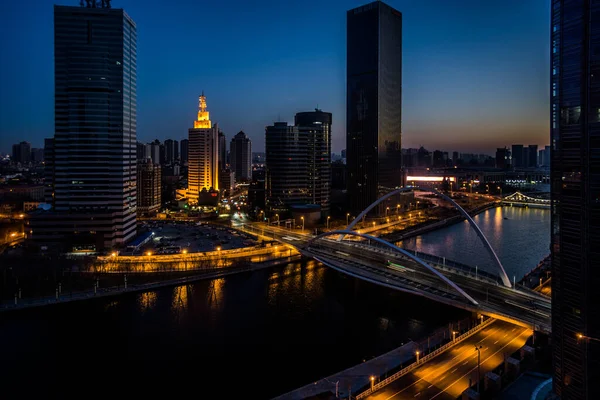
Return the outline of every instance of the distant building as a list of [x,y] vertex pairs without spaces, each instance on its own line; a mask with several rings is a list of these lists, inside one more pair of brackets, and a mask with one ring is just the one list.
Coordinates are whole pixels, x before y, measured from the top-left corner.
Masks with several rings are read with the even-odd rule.
[[513,168],[523,168],[525,167],[524,156],[524,146],[521,144],[513,144],[511,153],[512,153]]
[[252,155],[252,163],[255,164],[264,164],[265,160],[265,152],[253,152]]
[[170,164],[174,163],[177,159],[178,153],[178,143],[176,140],[168,139],[164,141],[164,164]]
[[82,245],[109,248],[123,244],[136,235],[136,66],[137,35],[135,22],[121,9],[112,8],[103,1],[102,6],[92,7],[54,6],[55,133],[53,142],[54,166],[54,211],[41,213],[29,221],[34,240],[53,241],[72,246]]
[[147,145],[150,153],[148,157],[151,159],[154,164],[156,164],[160,165],[162,160],[160,159],[163,158],[164,160],[164,152],[161,158],[161,145],[160,141],[157,139]]
[[495,164],[496,168],[505,169],[506,169],[510,168],[511,164],[511,158],[510,151],[505,147],[503,148],[497,148],[496,153]]
[[138,141],[136,144],[136,158],[138,162],[146,159],[146,144],[142,143]]
[[12,161],[15,163],[27,164],[27,163],[31,162],[31,143],[24,141],[17,144],[13,144],[12,149]]
[[44,160],[44,149],[42,148],[32,148],[31,151],[31,161],[35,163],[42,163]]
[[232,171],[235,172],[236,181],[247,181],[251,179],[252,171],[252,161],[251,157],[252,153],[251,148],[251,141],[243,131],[241,131],[232,138],[230,145],[230,162]]
[[532,168],[536,168],[538,165],[538,146],[536,145],[529,145],[528,148],[528,162],[527,167]]
[[161,166],[153,163],[149,158],[138,162],[137,167],[137,212],[139,216],[156,213],[161,208]]
[[220,172],[219,177],[220,181],[219,185],[220,189],[223,194],[223,197],[227,197],[232,195],[235,188],[235,173],[230,169],[226,169],[221,171]]
[[544,156],[542,164],[543,165],[546,167],[550,167],[551,163],[551,153],[550,146],[545,146],[544,152]]
[[320,206],[323,214],[328,216],[330,207],[331,173],[330,161],[331,135],[331,124],[332,114],[316,110],[312,112],[297,113],[295,119],[296,125],[290,126],[285,122],[277,122],[272,126],[267,126],[265,143],[266,151],[266,194],[267,208],[272,212],[286,212],[290,206],[305,204],[316,204]]
[[197,120],[194,123],[194,127],[189,129],[188,176],[188,185],[185,195],[189,203],[194,205],[199,204],[200,199],[199,195],[202,190],[211,191],[209,196],[202,196],[203,199],[208,199],[212,200],[213,191],[218,191],[219,185],[218,178],[219,174],[218,167],[218,127],[216,123],[213,127],[210,119],[206,104],[206,98],[203,93],[199,99],[199,108]]
[[363,210],[379,197],[380,188],[393,188],[402,186],[401,134],[402,108],[402,14],[381,1],[376,1],[347,11],[347,40],[346,139],[349,203],[351,212],[357,213]]
[[227,169],[227,147],[226,138],[224,134],[221,130],[219,130],[218,135],[218,142],[219,164],[219,171],[223,171],[223,170]]
[[331,167],[331,185],[332,189],[341,190],[345,190],[347,185],[346,178],[346,166],[341,160],[334,162],[332,162]]
[[180,160],[182,165],[188,162],[189,143],[189,139],[182,139],[180,143]]

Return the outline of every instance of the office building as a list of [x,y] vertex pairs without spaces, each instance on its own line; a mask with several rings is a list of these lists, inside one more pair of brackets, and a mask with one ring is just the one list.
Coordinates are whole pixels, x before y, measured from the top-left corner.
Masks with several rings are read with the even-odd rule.
[[402,104],[402,14],[384,3],[377,1],[347,12],[347,94],[346,123],[347,135],[346,139],[349,205],[352,212],[360,212],[379,197],[380,191],[402,186],[401,136]]
[[226,139],[224,133],[220,130],[219,129],[218,137],[219,145],[218,143],[219,161],[219,170],[222,171],[226,169],[227,169],[227,150]]
[[34,163],[40,163],[44,161],[44,149],[42,148],[32,148],[31,151],[31,161]]
[[136,145],[136,157],[138,162],[143,160],[146,159],[146,144],[139,142],[137,142]]
[[600,399],[600,291],[598,285],[600,278],[600,98],[600,84],[596,77],[600,70],[600,59],[595,49],[600,48],[600,16],[597,2],[589,0],[573,1],[553,0],[551,12],[551,192],[552,200],[551,234],[552,276],[552,320],[553,384],[554,392],[563,400],[586,399]]
[[230,144],[230,160],[231,168],[235,173],[236,179],[238,182],[251,180],[252,174],[252,160],[251,141],[243,131],[241,131],[233,137]]
[[330,164],[331,152],[331,126],[332,114],[316,110],[312,112],[305,112],[296,114],[295,121],[296,125],[290,126],[285,122],[275,122],[273,126],[267,126],[266,131],[265,147],[266,179],[265,186],[267,207],[271,213],[283,213],[293,206],[315,204],[319,206],[323,215],[328,215],[330,206],[331,172]]
[[219,186],[222,193],[225,198],[232,195],[235,188],[235,173],[230,169],[225,169],[219,172],[219,179],[220,181]]
[[13,144],[12,149],[12,162],[17,163],[26,164],[31,161],[31,143],[24,141],[17,144]]
[[189,140],[187,139],[182,139],[180,143],[180,161],[182,165],[186,164],[188,162]]
[[53,206],[54,202],[54,177],[55,173],[54,166],[54,138],[45,138],[44,141],[44,189],[44,202],[49,204]]
[[161,166],[153,163],[151,159],[138,161],[137,168],[137,212],[138,216],[153,214],[160,210],[161,202]]
[[155,138],[155,140],[147,145],[147,158],[149,158],[154,162],[152,163],[161,165],[161,158],[165,159],[164,158],[164,151],[162,157],[161,156],[161,144],[159,140]]
[[108,248],[123,244],[136,234],[136,46],[136,24],[123,10],[110,8],[110,2],[102,2],[102,6],[91,7],[54,6],[55,135],[53,143],[54,163],[54,212],[41,214],[39,218],[31,221],[33,237],[42,241],[53,240],[74,245],[91,245],[97,248]]
[[207,109],[206,98],[203,93],[199,98],[199,109],[197,119],[194,123],[194,127],[189,129],[188,176],[188,187],[186,193],[186,197],[190,204],[198,204],[200,191],[205,190],[207,191],[212,190],[216,191],[219,189],[218,178],[218,124],[212,125]]
[[550,150],[550,146],[545,146],[544,151],[544,155],[543,159],[541,163],[542,165],[549,168],[550,166],[550,161],[551,157],[550,156],[551,154]]
[[536,145],[529,145],[528,148],[528,162],[527,167],[530,168],[536,168],[538,165],[538,146]]

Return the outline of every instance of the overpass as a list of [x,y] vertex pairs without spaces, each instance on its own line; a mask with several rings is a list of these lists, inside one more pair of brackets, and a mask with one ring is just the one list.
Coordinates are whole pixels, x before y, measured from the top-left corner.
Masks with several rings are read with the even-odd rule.
[[[551,311],[550,298],[526,288],[516,288],[515,281],[511,283],[497,255],[473,219],[454,201],[436,190],[427,188],[407,187],[395,190],[373,203],[343,230],[335,230],[316,236],[307,233],[261,224],[243,224],[242,229],[288,244],[297,248],[299,252],[345,274],[383,286],[420,296],[530,328],[540,332],[549,333],[551,328],[550,317]],[[465,216],[484,244],[492,259],[496,268],[497,274],[485,272],[472,267],[430,255],[417,254],[410,252],[384,240],[352,229],[370,210],[389,197],[409,190],[421,190],[432,192],[450,202]]]

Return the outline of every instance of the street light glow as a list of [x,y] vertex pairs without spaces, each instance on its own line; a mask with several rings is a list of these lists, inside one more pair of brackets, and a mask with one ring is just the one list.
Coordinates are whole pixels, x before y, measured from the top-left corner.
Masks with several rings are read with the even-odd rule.
[[152,252],[148,251],[147,254],[147,256],[151,256],[152,254]]

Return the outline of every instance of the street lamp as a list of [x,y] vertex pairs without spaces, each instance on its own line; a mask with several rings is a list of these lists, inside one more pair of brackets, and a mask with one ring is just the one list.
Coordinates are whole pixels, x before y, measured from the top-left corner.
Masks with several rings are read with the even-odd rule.
[[452,332],[453,336],[453,342],[454,342],[456,338],[456,333],[458,332],[454,331]]
[[373,391],[374,385],[374,381],[375,377],[373,376],[370,377],[371,385],[371,391]]
[[480,349],[482,348],[481,344],[480,346],[476,346],[475,349],[478,353],[478,363],[477,368],[478,372],[477,377],[477,392],[480,393],[480,371]]
[[593,341],[600,342],[600,339],[592,337],[587,336],[580,333],[577,335],[578,340],[584,339],[588,341]]
[[148,251],[147,254],[147,256],[151,256],[152,254],[152,252]]
[[419,363],[419,358],[420,352],[418,351],[416,351],[416,362]]
[[275,215],[277,218],[277,225],[279,228],[279,221],[280,223],[279,214],[275,214]]
[[329,229],[329,225],[330,217],[329,215],[327,218],[327,229]]
[[389,211],[389,207],[386,207],[385,217],[386,216],[387,217]]
[[347,221],[347,225],[349,225],[349,219],[350,213],[347,213],[346,217]]
[[304,230],[304,216],[301,216],[302,224],[302,233]]

